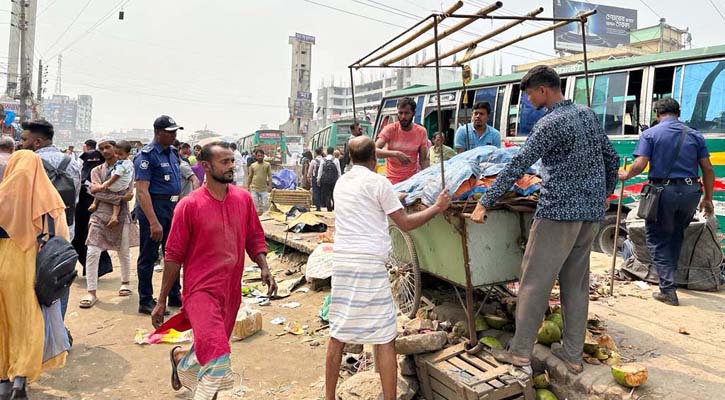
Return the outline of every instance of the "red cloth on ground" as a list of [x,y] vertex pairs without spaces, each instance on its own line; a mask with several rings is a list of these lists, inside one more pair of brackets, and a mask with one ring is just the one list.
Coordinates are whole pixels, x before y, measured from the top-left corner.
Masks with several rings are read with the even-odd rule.
[[229,341],[241,301],[241,280],[244,266],[245,252],[252,258],[266,251],[265,237],[250,194],[246,190],[228,184],[228,192],[223,201],[215,200],[205,185],[179,202],[175,210],[166,247],[165,260],[183,265],[183,309],[155,331],[159,332],[172,328],[182,331],[192,328],[194,337],[194,348],[199,362],[204,365],[211,360],[230,353]]

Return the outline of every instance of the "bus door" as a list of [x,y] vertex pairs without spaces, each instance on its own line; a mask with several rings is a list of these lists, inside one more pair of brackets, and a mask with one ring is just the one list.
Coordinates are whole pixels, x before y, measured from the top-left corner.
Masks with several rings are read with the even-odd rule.
[[458,92],[441,93],[441,116],[442,120],[439,124],[438,117],[437,96],[435,93],[429,94],[424,113],[423,125],[426,129],[429,139],[438,131],[444,131],[447,141],[452,141],[456,128],[454,119],[456,118]]

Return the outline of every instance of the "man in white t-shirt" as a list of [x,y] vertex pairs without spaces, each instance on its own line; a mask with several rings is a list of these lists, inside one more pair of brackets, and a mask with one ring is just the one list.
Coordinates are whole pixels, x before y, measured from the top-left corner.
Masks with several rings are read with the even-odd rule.
[[423,211],[408,216],[388,179],[374,172],[376,164],[376,149],[373,140],[365,135],[350,140],[348,148],[353,167],[337,181],[334,193],[336,227],[334,241],[332,287],[329,313],[331,338],[327,352],[326,375],[326,400],[334,400],[344,343],[374,344],[375,363],[379,368],[385,400],[396,398],[397,368],[394,340],[397,335],[396,322],[396,307],[394,303],[385,263],[391,248],[391,241],[388,231],[388,216],[402,230],[407,231],[417,228],[448,208],[452,202],[447,191],[443,191],[434,205]]

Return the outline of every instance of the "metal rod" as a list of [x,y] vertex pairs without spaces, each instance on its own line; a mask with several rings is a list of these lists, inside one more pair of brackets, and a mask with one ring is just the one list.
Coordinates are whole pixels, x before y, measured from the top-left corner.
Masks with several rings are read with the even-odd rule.
[[[416,39],[426,32],[433,28],[434,21],[429,21],[416,32],[402,40],[397,44],[389,49],[362,63],[360,66],[363,67],[388,55]],[[447,15],[451,14],[461,8],[463,5],[463,1],[458,1],[443,12],[442,19],[444,19]],[[431,17],[427,17],[423,20],[426,20]],[[393,41],[387,43],[383,47],[392,42]],[[398,39],[396,37],[392,40]],[[380,50],[381,48],[375,50]]]
[[[434,65],[425,66],[413,65],[370,65],[362,66],[352,65],[351,68],[360,69],[368,69],[372,68],[385,69],[391,69],[389,68],[398,69],[408,69],[435,68],[437,67]],[[459,68],[459,65],[441,65],[440,68]]]
[[[442,113],[441,106],[440,83],[440,62],[438,55],[439,51],[438,28],[439,18],[436,14],[434,17],[434,40],[435,38],[434,49],[436,60],[436,67],[435,71],[436,83],[437,109],[438,127],[438,131],[443,135],[442,126]],[[440,156],[441,182],[441,191],[446,191],[444,159],[443,151],[444,147],[441,144],[439,158]]]
[[357,64],[359,64],[364,60],[383,48],[414,29],[425,22],[431,16],[429,16],[415,24],[398,35],[394,37],[363,57],[353,63],[351,67]]
[[470,337],[470,347],[472,348],[478,344],[477,334],[475,328],[475,317],[472,313],[474,308],[473,301],[473,291],[474,289],[472,283],[470,265],[470,261],[468,251],[466,220],[465,218],[460,218],[463,234],[461,235],[463,243],[462,250],[463,248],[464,264],[466,283],[466,303],[469,335]]
[[351,88],[352,104],[353,118],[353,122],[357,122],[356,115],[356,108],[354,80],[353,66],[349,67],[350,75]]
[[[467,62],[493,52],[540,34],[568,25],[571,22],[562,21],[526,34],[522,35],[517,38],[511,40],[500,44],[492,48],[486,49],[467,56],[461,60],[454,63],[460,65],[461,65]],[[585,16],[594,14],[596,11],[591,11],[581,14]]]
[[[580,22],[579,18],[564,18],[542,17],[516,16],[501,16],[497,15],[493,16],[489,15],[483,15],[455,14],[451,14],[446,17],[451,18],[472,18],[481,19],[504,20],[528,20],[532,21],[555,22]],[[591,10],[586,12],[594,11],[592,12],[596,14],[596,10]]]
[[587,106],[591,108],[591,98],[589,78],[588,59],[587,52],[586,29],[586,23],[587,21],[586,16],[582,15],[580,19],[582,35],[583,57],[584,66],[585,80],[587,99]]
[[[445,30],[441,35],[427,40],[412,49],[406,51],[399,55],[383,61],[380,65],[389,65],[401,60],[418,51],[423,49],[436,42],[445,38],[469,25],[478,19],[472,18],[468,18]],[[477,13],[477,16],[486,15],[502,7],[503,6],[502,2],[498,1],[488,6],[480,9]],[[434,18],[436,18],[436,25],[437,23],[437,18],[439,18],[439,14],[434,14]]]
[[[467,49],[495,36],[520,24],[524,22],[524,20],[517,20],[508,24],[507,24],[492,31],[476,39],[458,46],[449,51],[443,53],[439,58],[444,59],[461,51]],[[543,7],[539,7],[526,15],[533,16],[538,15],[544,11]],[[419,63],[418,66],[425,66],[435,61],[435,60],[431,58]]]
[[[622,205],[624,197],[624,193],[625,181],[621,181],[620,184],[621,184],[617,207],[616,223],[615,227],[612,260],[611,272],[610,279],[610,291],[609,295],[612,296],[614,295],[614,287],[615,273],[616,263],[618,248],[618,242],[619,228],[621,220]],[[623,162],[624,166],[622,167],[626,170],[628,158],[624,156]]]

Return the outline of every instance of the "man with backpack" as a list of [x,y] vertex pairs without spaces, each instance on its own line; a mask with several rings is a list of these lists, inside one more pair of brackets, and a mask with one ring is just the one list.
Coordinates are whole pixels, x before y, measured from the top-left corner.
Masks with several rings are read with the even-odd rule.
[[[71,242],[74,236],[75,208],[77,203],[81,185],[81,166],[71,157],[66,155],[53,145],[54,129],[53,125],[47,121],[40,119],[22,122],[22,133],[20,139],[20,145],[22,149],[34,151],[41,158],[46,173],[63,200],[66,210],[66,219],[69,229]],[[67,308],[69,292],[67,291],[61,298],[61,311],[64,319]]]
[[320,188],[322,204],[325,206],[328,212],[334,211],[333,198],[333,193],[335,185],[338,179],[342,174],[340,164],[338,159],[334,157],[334,148],[330,147],[327,150],[327,155],[320,163],[317,174],[317,181]]

